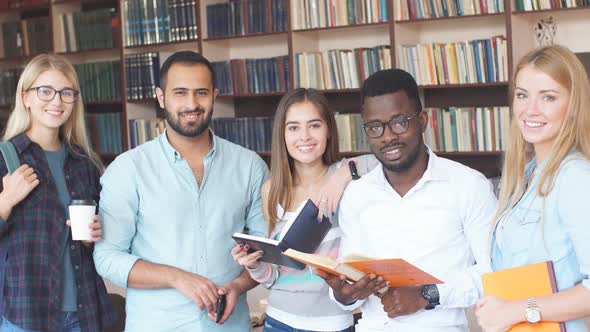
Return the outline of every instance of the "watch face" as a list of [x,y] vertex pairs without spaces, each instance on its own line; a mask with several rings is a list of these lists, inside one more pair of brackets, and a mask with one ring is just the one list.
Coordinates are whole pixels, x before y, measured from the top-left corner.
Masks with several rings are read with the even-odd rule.
[[428,300],[438,299],[438,291],[436,287],[434,286],[425,286],[423,289],[423,296]]
[[526,318],[529,323],[537,323],[541,321],[541,317],[540,312],[538,309],[527,308],[526,311]]

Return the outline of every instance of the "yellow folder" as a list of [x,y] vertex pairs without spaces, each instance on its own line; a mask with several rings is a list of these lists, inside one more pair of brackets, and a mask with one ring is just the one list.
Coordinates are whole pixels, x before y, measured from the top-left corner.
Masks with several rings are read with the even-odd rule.
[[[481,275],[485,295],[493,295],[506,300],[512,300],[525,299],[531,297],[538,297],[551,294],[557,292],[555,276],[552,262],[548,261],[499,271]],[[509,332],[566,332],[565,323],[553,322],[545,322],[543,321],[536,324],[530,324],[526,322],[520,323],[512,327]],[[523,307],[523,317],[525,309]],[[543,313],[541,311],[541,318]]]

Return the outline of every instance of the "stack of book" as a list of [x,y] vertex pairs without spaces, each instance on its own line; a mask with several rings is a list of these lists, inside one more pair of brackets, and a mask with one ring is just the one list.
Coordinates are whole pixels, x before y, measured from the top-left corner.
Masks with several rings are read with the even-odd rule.
[[148,141],[152,140],[162,133],[166,127],[164,119],[155,119],[151,120],[139,119],[129,120],[129,128],[130,144],[130,148],[133,148]]
[[291,1],[291,13],[293,28],[295,30],[322,28],[340,26],[386,22],[388,20],[386,0],[368,0],[346,1],[320,0],[298,0],[296,1]]
[[156,44],[162,43],[193,40],[197,40],[196,0],[155,0],[151,1],[141,0],[124,0],[124,10],[127,18],[124,30],[126,46],[132,46]]
[[216,118],[211,121],[210,127],[216,135],[251,150],[261,152],[266,152],[271,150],[272,131],[273,117],[247,117],[245,118]]
[[119,60],[114,61],[100,62],[92,63],[78,64],[74,66],[76,70],[79,80],[81,89],[81,93],[85,102],[108,101],[116,101],[121,100],[121,64]]
[[480,151],[503,151],[506,147],[510,123],[508,107],[478,107],[476,108],[456,108],[440,109],[434,108],[424,109],[428,112],[429,120],[428,126],[424,134],[425,141],[434,151],[447,152]]
[[281,56],[277,57],[256,59],[234,59],[229,62],[219,62],[214,65],[214,69],[216,74],[216,84],[222,88],[223,94],[229,94],[230,91],[237,95],[257,94],[281,92],[284,92],[290,89],[289,61],[287,56]]
[[396,21],[400,21],[413,19],[424,19],[446,17],[491,14],[504,12],[504,5],[503,0],[401,0],[399,1],[394,1],[394,13]]
[[391,68],[391,59],[389,46],[379,46],[372,48],[362,48],[351,50],[344,49],[295,54],[295,85],[299,87],[309,87],[319,89],[354,89],[359,88],[362,81],[375,72],[383,69],[387,69]]
[[508,81],[507,48],[506,39],[502,36],[497,36],[489,39],[485,39],[459,42],[409,45],[399,46],[398,59],[401,68],[412,74],[420,85],[434,85],[503,82]]
[[97,114],[91,113],[93,114],[86,114],[86,123],[91,141],[93,142],[93,147],[98,153],[105,154],[118,154],[123,152],[121,134],[121,113],[111,113]]
[[138,100],[152,98],[156,98],[155,90],[159,85],[159,69],[160,67],[159,54],[155,52],[151,52],[147,53],[125,55],[125,67],[127,82],[126,90],[128,100]]
[[23,69],[19,68],[20,69],[12,69],[4,70],[0,71],[0,106],[7,107],[13,107],[15,100],[15,94],[18,81]]
[[15,22],[8,22],[2,23],[2,38],[4,53],[4,57],[13,57],[26,56],[49,52],[50,48],[51,36],[49,33],[49,17],[37,17],[35,18],[30,18]]
[[270,18],[267,14],[267,0],[234,0],[229,2],[212,4],[207,6],[207,21],[208,37],[211,38],[252,34],[274,32],[283,32],[287,30],[286,26],[287,20],[287,8],[286,0],[270,0]]
[[116,46],[113,41],[118,40],[117,35],[119,33],[116,28],[118,25],[116,18],[118,16],[116,7],[82,12],[72,12],[63,14],[56,20],[58,27],[57,29],[58,37],[61,41],[62,48],[55,50],[59,52],[72,52],[104,48],[112,48]]

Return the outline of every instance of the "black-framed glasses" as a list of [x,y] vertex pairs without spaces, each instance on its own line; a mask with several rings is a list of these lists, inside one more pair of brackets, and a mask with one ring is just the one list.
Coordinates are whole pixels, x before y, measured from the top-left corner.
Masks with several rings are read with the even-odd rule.
[[36,90],[38,98],[43,101],[48,102],[52,101],[55,97],[56,94],[59,94],[61,101],[65,103],[71,104],[75,102],[80,92],[74,89],[69,88],[65,88],[59,91],[47,86],[40,86],[36,87],[32,87],[26,91]]
[[400,115],[392,117],[388,122],[376,121],[369,122],[362,125],[363,129],[364,129],[367,136],[371,138],[378,138],[382,136],[385,130],[386,124],[392,132],[396,134],[401,134],[405,133],[408,129],[409,125],[409,121],[417,115],[420,111],[416,111],[413,115],[409,116]]

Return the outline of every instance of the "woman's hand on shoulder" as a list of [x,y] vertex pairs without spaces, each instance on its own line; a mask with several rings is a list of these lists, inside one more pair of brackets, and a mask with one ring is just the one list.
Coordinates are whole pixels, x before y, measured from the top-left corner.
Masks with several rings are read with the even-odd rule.
[[2,178],[3,185],[3,189],[0,195],[3,206],[4,204],[11,209],[27,197],[33,190],[33,189],[39,185],[39,179],[33,168],[25,164],[24,164],[17,168],[13,174],[8,174]]
[[316,196],[312,198],[312,199],[319,209],[318,219],[325,215],[329,218],[335,217],[340,200],[346,187],[352,180],[348,167],[343,166],[338,169],[329,177]]

